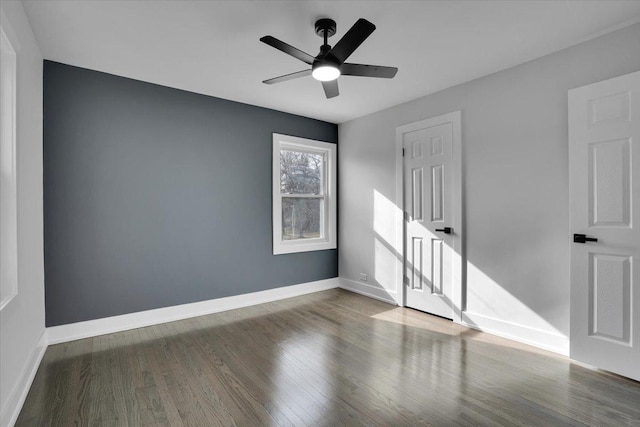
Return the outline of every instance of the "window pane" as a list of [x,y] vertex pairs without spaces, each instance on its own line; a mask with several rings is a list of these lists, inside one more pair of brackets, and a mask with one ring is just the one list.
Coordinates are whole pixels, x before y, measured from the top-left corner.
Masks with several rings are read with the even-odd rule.
[[280,150],[280,188],[281,194],[322,194],[322,172],[324,160],[324,156],[320,154],[288,150]]
[[323,199],[315,198],[294,198],[286,197],[282,199],[282,240],[289,240],[317,238],[322,237],[320,220],[322,211]]

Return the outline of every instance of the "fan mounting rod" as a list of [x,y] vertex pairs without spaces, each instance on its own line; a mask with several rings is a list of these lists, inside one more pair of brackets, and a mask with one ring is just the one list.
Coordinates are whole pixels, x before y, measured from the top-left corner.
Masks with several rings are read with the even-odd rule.
[[324,45],[327,45],[327,39],[335,34],[336,30],[336,23],[334,20],[327,18],[324,18],[317,20],[315,24],[315,28],[316,34],[324,39]]

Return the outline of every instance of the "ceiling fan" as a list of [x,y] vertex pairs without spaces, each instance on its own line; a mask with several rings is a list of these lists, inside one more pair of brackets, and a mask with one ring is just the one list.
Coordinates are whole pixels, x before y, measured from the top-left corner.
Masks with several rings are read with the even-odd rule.
[[333,19],[324,18],[316,21],[315,26],[316,34],[324,39],[324,43],[320,48],[320,53],[314,57],[294,47],[271,36],[263,36],[260,41],[296,58],[305,63],[311,65],[311,69],[296,72],[262,81],[266,84],[274,84],[310,75],[321,82],[327,98],[333,98],[339,95],[337,79],[340,75],[385,78],[393,78],[399,69],[392,67],[348,63],[344,62],[369,36],[376,28],[374,24],[362,18],[357,21],[333,48],[327,42],[328,38],[334,35],[336,31],[336,23]]

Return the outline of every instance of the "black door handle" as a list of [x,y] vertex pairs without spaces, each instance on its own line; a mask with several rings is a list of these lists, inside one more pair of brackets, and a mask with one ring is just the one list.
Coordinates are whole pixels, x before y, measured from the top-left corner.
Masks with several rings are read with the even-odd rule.
[[596,242],[599,240],[596,238],[588,237],[584,234],[574,234],[573,237],[573,241],[576,243]]
[[444,232],[446,234],[452,234],[452,228],[450,227],[445,227],[441,229],[435,229],[436,232]]

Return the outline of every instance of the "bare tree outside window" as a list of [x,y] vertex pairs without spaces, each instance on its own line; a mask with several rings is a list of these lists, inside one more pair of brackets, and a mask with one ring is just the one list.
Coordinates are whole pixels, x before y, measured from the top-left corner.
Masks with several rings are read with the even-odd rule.
[[320,154],[301,151],[287,150],[282,149],[280,153],[280,191],[283,196],[282,205],[282,240],[306,239],[322,237],[321,220],[324,202],[323,197],[323,179],[324,155]]

